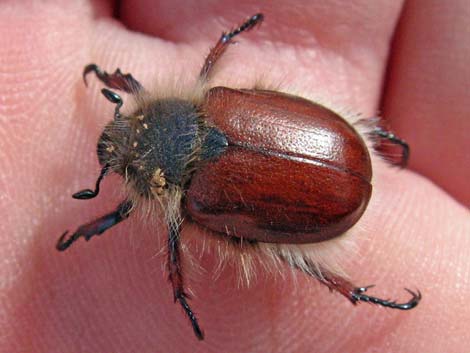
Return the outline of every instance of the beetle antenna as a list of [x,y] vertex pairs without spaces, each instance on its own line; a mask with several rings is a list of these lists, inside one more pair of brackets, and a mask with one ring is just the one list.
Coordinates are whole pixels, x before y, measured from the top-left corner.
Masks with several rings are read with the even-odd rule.
[[398,303],[395,301],[386,300],[370,296],[364,294],[370,286],[358,288],[352,293],[351,298],[355,301],[363,301],[394,309],[404,310],[408,310],[412,309],[417,306],[422,298],[421,292],[419,290],[415,292],[407,288],[404,289],[411,294],[412,298],[408,302],[402,303]]
[[100,188],[100,184],[102,180],[107,173],[109,169],[109,164],[106,164],[102,169],[98,178],[95,185],[95,190],[87,189],[82,190],[73,194],[72,197],[76,199],[84,200],[91,199],[95,197],[99,194]]
[[114,104],[116,104],[114,116],[114,120],[118,120],[121,118],[120,111],[121,106],[122,108],[123,102],[121,96],[114,92],[106,88],[102,88],[101,92],[105,97],[107,99]]

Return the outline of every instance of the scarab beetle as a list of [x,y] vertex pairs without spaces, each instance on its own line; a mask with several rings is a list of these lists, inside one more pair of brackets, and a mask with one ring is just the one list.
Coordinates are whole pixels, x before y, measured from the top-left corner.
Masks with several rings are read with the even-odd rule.
[[[80,227],[70,237],[66,231],[55,246],[62,252],[82,236],[87,240],[102,233],[127,218],[141,201],[158,201],[164,206],[168,228],[168,267],[175,300],[181,304],[198,338],[203,339],[203,333],[188,303],[180,260],[180,232],[183,220],[193,222],[228,239],[246,239],[245,246],[268,244],[273,254],[290,265],[317,278],[323,284],[347,297],[353,303],[364,301],[391,308],[406,310],[415,307],[421,299],[421,293],[408,290],[412,297],[408,302],[398,303],[365,295],[367,287],[358,287],[311,260],[306,252],[298,251],[306,244],[317,243],[340,236],[357,222],[365,210],[371,196],[372,167],[368,148],[356,128],[328,108],[303,98],[275,91],[252,89],[232,89],[225,87],[210,87],[209,82],[214,66],[235,36],[252,28],[263,20],[263,14],[256,14],[235,29],[222,35],[205,60],[191,98],[175,97],[156,99],[130,74],[124,74],[118,69],[110,75],[93,63],[84,68],[83,79],[93,72],[108,88],[102,89],[103,95],[116,106],[113,120],[106,126],[99,139],[97,153],[102,168],[94,190],[87,189],[73,194],[74,199],[90,199],[96,197],[103,177],[112,172],[124,177],[129,195],[114,211]],[[375,126],[369,133],[392,142],[403,148],[402,164],[407,163],[408,145],[389,132]],[[136,98],[138,109],[126,116],[119,111],[123,103],[120,96],[109,88],[123,91]]]

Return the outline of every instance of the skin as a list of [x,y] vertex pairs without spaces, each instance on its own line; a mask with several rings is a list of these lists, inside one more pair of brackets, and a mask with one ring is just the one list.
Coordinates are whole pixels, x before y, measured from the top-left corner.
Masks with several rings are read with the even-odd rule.
[[[350,6],[342,2],[289,3],[224,2],[193,5],[183,2],[123,1],[119,12],[107,1],[53,1],[46,3],[3,1],[0,7],[0,162],[0,211],[3,217],[0,227],[0,351],[5,352],[90,352],[94,351],[185,352],[366,352],[462,352],[468,349],[470,312],[468,304],[470,289],[470,216],[470,156],[468,83],[470,79],[468,28],[469,9],[466,0],[440,1],[352,1]],[[111,119],[114,107],[99,94],[100,86],[93,77],[87,90],[81,82],[81,70],[91,61],[112,72],[116,66],[135,75],[145,86],[164,90],[168,81],[188,87],[222,30],[261,10],[267,18],[261,28],[239,38],[221,61],[213,84],[248,86],[260,80],[293,87],[311,97],[321,96],[364,116],[383,115],[393,129],[413,147],[409,170],[402,171],[380,164],[375,171],[374,196],[355,233],[358,250],[344,255],[344,267],[358,285],[377,284],[370,294],[407,300],[403,287],[418,288],[424,295],[419,307],[406,313],[362,304],[356,307],[303,275],[286,270],[284,279],[261,272],[249,288],[237,288],[236,270],[229,264],[216,279],[213,274],[217,256],[209,251],[199,255],[203,239],[214,244],[198,227],[187,227],[182,236],[186,247],[186,277],[194,297],[191,301],[207,337],[198,343],[181,309],[173,303],[162,254],[157,254],[166,236],[163,225],[145,226],[137,217],[118,226],[103,237],[86,244],[82,239],[64,254],[53,249],[61,233],[113,209],[119,201],[119,178],[108,176],[97,199],[85,202],[71,199],[70,194],[93,185],[99,171],[95,153],[96,141],[105,122]],[[199,266],[189,266],[188,256],[192,255]]]

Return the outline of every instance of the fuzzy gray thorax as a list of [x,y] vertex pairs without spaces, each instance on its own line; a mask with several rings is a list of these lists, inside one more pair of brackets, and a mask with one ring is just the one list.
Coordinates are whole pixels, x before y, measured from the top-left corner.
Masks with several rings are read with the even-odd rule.
[[169,186],[183,186],[189,179],[191,172],[198,161],[214,157],[223,151],[227,143],[224,135],[214,128],[207,127],[201,118],[197,108],[193,103],[179,99],[167,99],[155,101],[131,115],[111,122],[105,128],[98,143],[98,157],[101,164],[110,166],[110,170],[119,174],[124,177],[126,181],[138,194],[151,197],[161,192]]

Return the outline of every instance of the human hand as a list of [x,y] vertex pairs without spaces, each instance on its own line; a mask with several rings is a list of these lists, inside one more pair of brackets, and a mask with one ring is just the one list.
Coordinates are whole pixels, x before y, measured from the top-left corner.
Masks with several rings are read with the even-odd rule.
[[[466,96],[470,74],[467,64],[470,52],[464,36],[467,23],[465,1],[455,1],[445,7],[414,2],[404,5],[392,53],[389,47],[403,4],[393,1],[316,4],[282,2],[266,5],[225,1],[217,4],[142,1],[122,2],[119,22],[111,19],[114,10],[108,2],[6,3],[0,4],[1,41],[0,111],[2,139],[1,208],[3,215],[0,252],[1,259],[0,347],[3,352],[78,352],[82,351],[153,352],[329,352],[340,351],[463,352],[470,337],[465,325],[470,319],[468,304],[470,260],[468,255],[470,227],[469,210],[462,205],[470,205],[468,118],[470,107]],[[165,83],[177,80],[183,85],[196,76],[209,47],[215,43],[221,31],[260,10],[267,17],[262,27],[240,38],[221,61],[213,84],[250,86],[259,79],[296,88],[307,95],[329,97],[337,104],[371,117],[375,115],[381,101],[382,114],[411,147],[410,171],[400,171],[380,165],[376,170],[373,200],[357,227],[359,248],[353,259],[347,259],[347,270],[358,284],[377,283],[374,294],[395,297],[403,296],[402,287],[419,288],[424,298],[417,308],[409,312],[390,311],[364,304],[355,306],[301,274],[287,275],[284,281],[261,273],[249,288],[236,288],[235,268],[227,265],[219,278],[213,279],[215,253],[205,252],[199,261],[202,271],[187,267],[186,280],[195,296],[191,302],[206,333],[206,341],[198,342],[180,308],[174,304],[164,268],[165,256],[154,256],[165,237],[163,227],[153,230],[141,225],[137,216],[89,243],[79,242],[67,253],[57,253],[53,246],[62,232],[111,210],[120,200],[114,191],[120,187],[118,178],[107,178],[98,199],[84,203],[70,198],[71,193],[93,185],[99,171],[95,150],[101,129],[112,116],[113,107],[100,95],[96,79],[86,89],[81,80],[82,67],[92,61],[111,71],[118,67],[135,75],[146,87],[166,88]],[[182,235],[190,253],[197,259],[205,237],[201,230],[190,226]],[[386,69],[389,75],[383,87]]]

